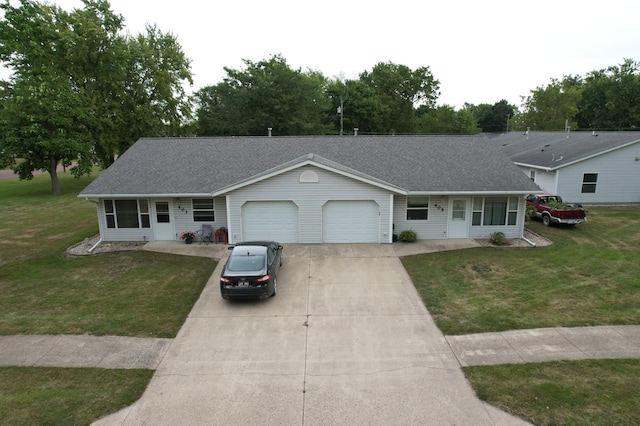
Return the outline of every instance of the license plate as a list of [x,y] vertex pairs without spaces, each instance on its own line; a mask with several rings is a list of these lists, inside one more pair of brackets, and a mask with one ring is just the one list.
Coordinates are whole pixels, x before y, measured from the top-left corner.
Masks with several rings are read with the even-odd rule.
[[249,281],[239,281],[238,284],[239,287],[248,287],[249,285]]

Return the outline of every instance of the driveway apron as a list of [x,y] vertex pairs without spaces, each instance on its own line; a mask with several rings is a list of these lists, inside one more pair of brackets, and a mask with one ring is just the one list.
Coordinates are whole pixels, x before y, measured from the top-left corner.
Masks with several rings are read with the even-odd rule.
[[348,245],[309,246],[285,245],[284,264],[278,276],[278,296],[262,301],[227,302],[221,299],[218,284],[222,260],[183,327],[164,357],[142,398],[132,406],[95,423],[100,425],[185,424],[289,425],[430,424],[518,425],[525,422],[478,400],[467,382],[451,349],[424,306],[400,261],[390,245]]

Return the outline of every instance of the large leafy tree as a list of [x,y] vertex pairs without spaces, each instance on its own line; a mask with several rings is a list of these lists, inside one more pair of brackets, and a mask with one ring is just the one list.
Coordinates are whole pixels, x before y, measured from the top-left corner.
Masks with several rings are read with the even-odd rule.
[[578,76],[565,76],[562,80],[552,79],[548,85],[539,87],[531,91],[531,95],[527,97],[523,100],[523,104],[524,110],[520,119],[523,126],[533,129],[549,131],[560,130],[564,130],[567,125],[573,129],[577,128],[576,117],[578,113],[578,105],[582,96],[583,86],[582,78]]
[[499,133],[507,131],[507,123],[510,118],[515,116],[518,110],[516,106],[510,104],[504,99],[492,105],[490,104],[483,104],[477,105],[465,104],[463,109],[471,112],[474,116],[480,128],[486,133]]
[[606,69],[593,71],[586,76],[581,99],[578,106],[579,110],[577,117],[578,127],[585,129],[601,129],[620,130],[640,127],[640,83],[640,63],[630,59],[625,59],[623,63],[617,66],[612,66]]
[[3,85],[2,106],[0,110],[0,146],[5,166],[10,164],[22,180],[32,178],[34,169],[50,172],[53,194],[61,194],[56,171],[57,164],[75,164],[70,170],[77,176],[89,173],[95,162],[107,166],[140,136],[173,135],[180,133],[180,121],[189,115],[189,107],[181,82],[192,82],[188,62],[174,37],[149,27],[146,34],[133,38],[121,34],[123,18],[111,11],[107,0],[84,0],[84,8],[66,12],[58,7],[29,0],[21,0],[20,6],[14,7],[6,0],[1,6],[5,14],[0,23],[0,60],[13,71],[10,80]]
[[325,117],[330,106],[324,92],[326,80],[319,72],[303,72],[299,69],[292,69],[281,55],[273,55],[268,59],[255,62],[244,60],[245,68],[237,70],[225,67],[227,75],[221,83],[203,88],[196,93],[198,124],[198,135],[264,135],[270,127],[275,135],[285,135],[324,134],[328,129]]
[[417,109],[418,121],[418,129],[419,133],[428,134],[476,134],[482,130],[477,126],[474,115],[468,110],[462,109],[457,111],[452,107],[448,105],[443,105],[432,108],[422,106]]
[[[365,96],[374,96],[379,109],[379,118],[377,123],[367,123],[367,116],[358,117],[366,123],[360,126],[363,131],[383,133],[414,133],[417,129],[415,108],[421,106],[434,107],[439,94],[439,81],[435,79],[428,67],[419,67],[415,71],[406,66],[389,62],[385,63],[381,62],[374,66],[372,70],[361,73],[359,81],[370,90],[361,90]],[[362,100],[354,99],[354,103],[361,102]]]

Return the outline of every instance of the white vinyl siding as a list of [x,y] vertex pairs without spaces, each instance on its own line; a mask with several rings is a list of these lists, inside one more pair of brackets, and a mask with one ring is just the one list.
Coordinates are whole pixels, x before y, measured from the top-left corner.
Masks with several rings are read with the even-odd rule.
[[[120,229],[108,228],[103,199],[97,203],[100,232],[104,241],[151,241],[155,240],[155,232],[153,228],[139,228],[141,229],[130,228]],[[177,198],[171,203],[172,209],[169,213],[175,226],[176,234],[172,236],[172,240],[178,240],[178,235],[182,232],[190,230],[195,231],[202,229],[203,222],[194,223],[191,208],[191,198],[185,197]],[[206,223],[212,225],[214,230],[222,227],[227,227],[226,216],[221,214],[216,216],[216,221]],[[219,197],[214,199],[214,210],[221,212],[227,211],[224,197]],[[149,214],[155,216],[155,199],[151,197],[146,200],[150,209]]]
[[[329,201],[374,201],[379,207],[379,220],[376,232],[377,237],[375,241],[391,242],[389,231],[390,226],[389,191],[361,181],[321,168],[309,165],[285,172],[239,189],[227,194],[230,242],[237,242],[244,239],[243,234],[242,206],[249,201],[291,201],[298,206],[298,242],[302,244],[321,244],[323,240],[323,206]],[[314,176],[311,182],[305,178],[312,175],[308,171],[314,172],[317,176],[317,182]]]
[[429,196],[429,203],[430,207],[428,215],[428,220],[407,220],[407,197],[396,195],[394,198],[393,216],[394,220],[394,234],[398,235],[405,230],[411,230],[417,233],[417,238],[421,240],[432,239],[447,239],[448,209],[435,208],[434,205],[445,206],[449,204],[449,198],[445,196]]
[[[469,233],[468,238],[479,239],[485,239],[495,232],[503,232],[506,238],[518,238],[522,237],[524,226],[524,217],[525,205],[524,196],[517,196],[502,197],[489,196],[485,197],[472,197],[471,213],[472,225],[469,229]],[[477,213],[480,213],[480,217],[481,223],[485,223],[485,206],[484,201],[488,199],[495,199],[500,198],[507,199],[505,213],[503,216],[506,223],[502,225],[473,225],[474,215],[477,223],[478,216]],[[478,210],[480,205],[482,210]]]
[[[564,201],[572,203],[640,203],[640,197],[640,152],[640,142],[632,145],[557,169],[555,172],[537,172],[536,181],[543,191],[561,195]],[[582,193],[584,174],[598,174],[596,193]]]
[[323,208],[323,243],[377,243],[379,238],[379,207],[374,201],[328,201]]

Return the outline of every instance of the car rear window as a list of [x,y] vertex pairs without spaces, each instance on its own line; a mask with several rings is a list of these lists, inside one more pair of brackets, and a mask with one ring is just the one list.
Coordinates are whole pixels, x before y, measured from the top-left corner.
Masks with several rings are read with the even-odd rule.
[[265,262],[265,255],[237,255],[230,257],[228,265],[228,269],[235,272],[244,271],[258,271],[264,268]]

